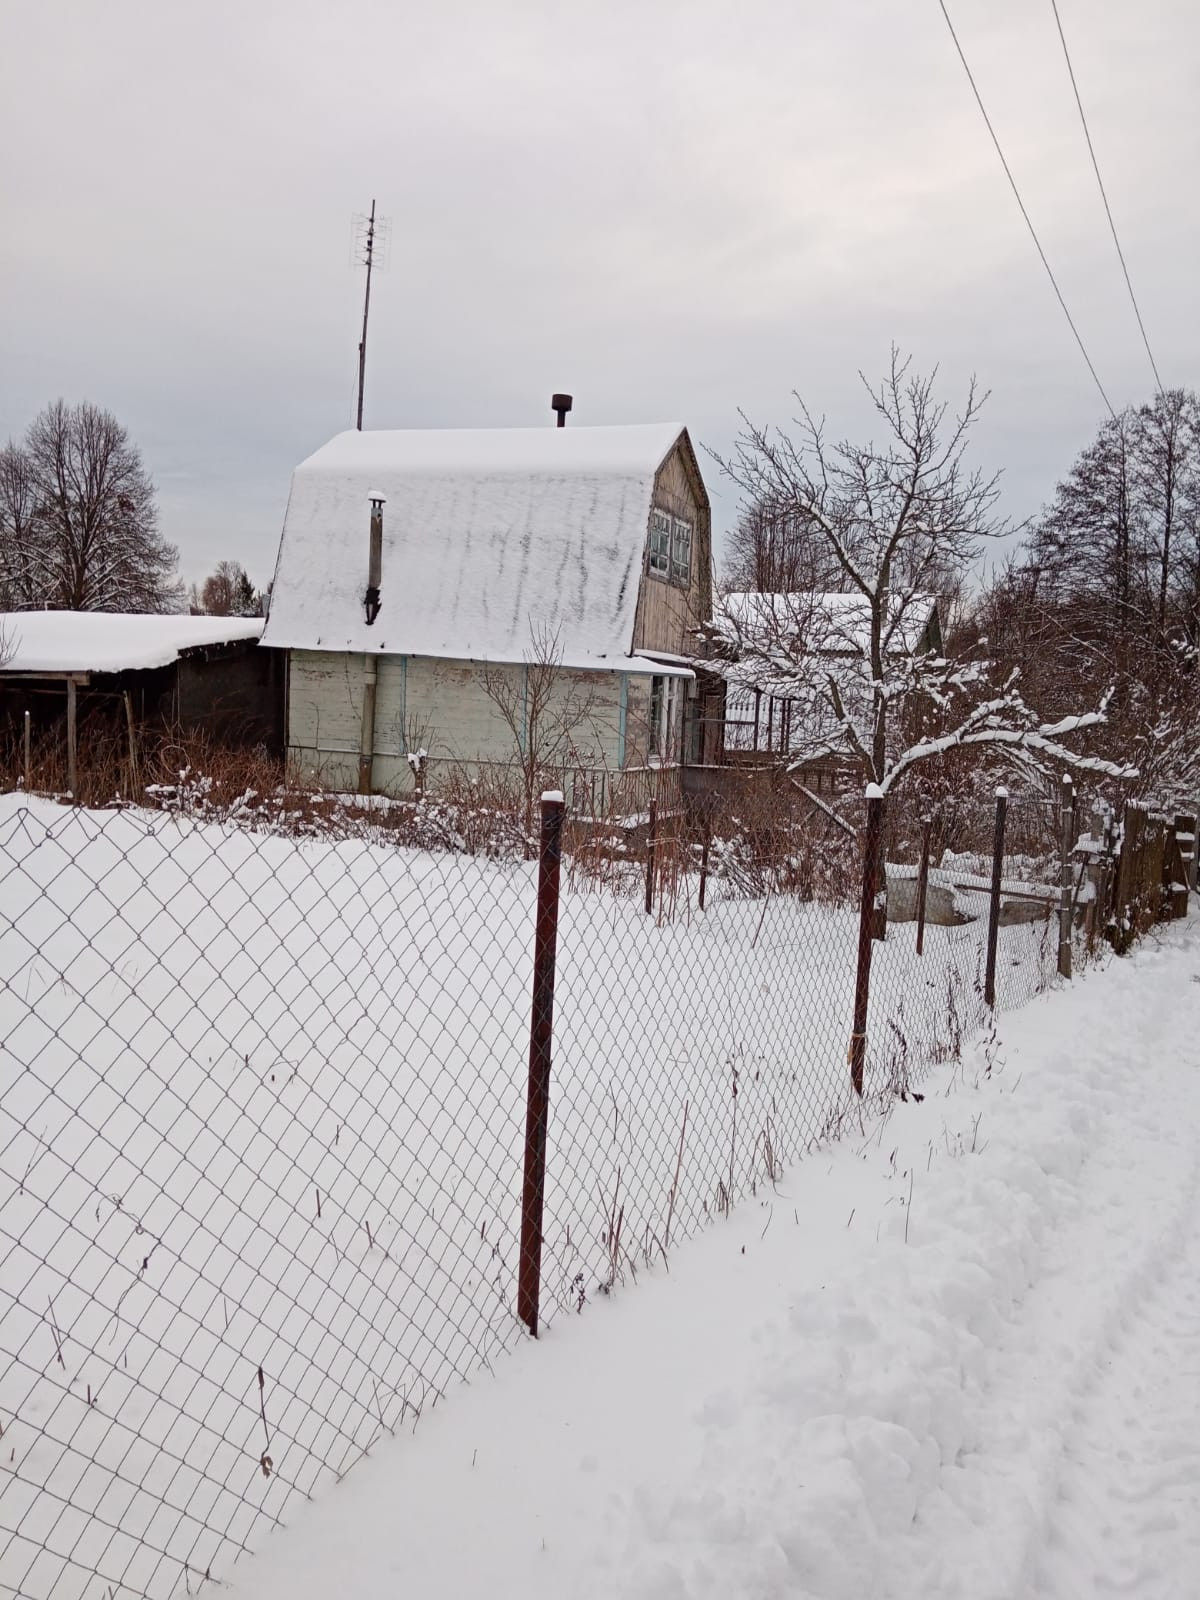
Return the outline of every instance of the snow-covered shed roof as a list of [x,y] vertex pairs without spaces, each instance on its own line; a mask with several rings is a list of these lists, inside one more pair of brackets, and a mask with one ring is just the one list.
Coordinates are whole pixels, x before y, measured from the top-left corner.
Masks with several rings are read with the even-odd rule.
[[[856,592],[794,593],[736,592],[727,594],[717,611],[722,633],[739,635],[746,640],[795,637],[809,642],[813,650],[832,653],[863,653],[869,650],[871,613],[866,597]],[[920,594],[895,598],[889,612],[896,622],[890,646],[895,650],[916,651],[937,609],[936,597]]]
[[[373,651],[475,660],[520,661],[531,653],[531,626],[556,630],[564,665],[615,667],[629,657],[655,477],[686,431],[680,424],[517,429],[353,431],[338,435],[297,467],[292,478],[264,643],[271,646],[339,651]],[[364,619],[371,495],[384,497],[381,610],[372,626]]]
[[260,637],[263,619],[204,616],[57,611],[0,612],[0,672],[29,674],[96,673],[163,667],[193,648]]

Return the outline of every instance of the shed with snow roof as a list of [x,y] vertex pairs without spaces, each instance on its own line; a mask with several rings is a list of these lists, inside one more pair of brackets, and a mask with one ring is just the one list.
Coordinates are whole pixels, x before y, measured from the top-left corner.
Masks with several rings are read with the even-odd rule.
[[675,423],[639,426],[347,432],[336,437],[297,467],[293,475],[263,643],[287,653],[287,747],[293,763],[336,787],[401,793],[450,769],[558,777],[575,808],[637,810],[659,773],[678,766],[697,689],[689,662],[711,610],[711,510],[687,429]]
[[153,732],[205,733],[221,744],[242,747],[261,745],[274,754],[282,749],[283,677],[279,657],[258,647],[264,621],[257,618],[49,611],[0,613],[0,715],[10,745],[23,728],[26,712],[35,735],[69,743],[73,727],[81,760],[114,724],[127,736],[130,727]]

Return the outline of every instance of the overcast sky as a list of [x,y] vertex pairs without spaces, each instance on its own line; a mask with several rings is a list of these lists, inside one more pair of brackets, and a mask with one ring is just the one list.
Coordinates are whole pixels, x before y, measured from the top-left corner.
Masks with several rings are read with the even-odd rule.
[[[793,387],[840,426],[859,422],[856,370],[880,373],[893,339],[958,392],[973,370],[993,393],[976,439],[979,463],[1005,469],[1005,509],[1017,519],[1034,514],[1103,411],[1018,213],[935,0],[574,0],[205,0],[6,0],[0,73],[3,221],[0,231],[0,437],[17,434],[50,398],[91,399],[114,411],[141,445],[189,580],[232,556],[261,584],[271,574],[292,466],[353,419],[362,276],[352,265],[352,217],[374,198],[390,224],[390,256],[372,291],[366,426],[549,425],[552,389],[574,392],[576,424],[681,418],[699,443],[726,449],[742,406],[757,419],[787,421]],[[1084,104],[1163,381],[1198,383],[1200,9],[1190,0],[1059,0]],[[948,0],[950,13],[1062,289],[1115,406],[1149,397],[1153,385],[1092,174],[1048,0]],[[734,506],[710,470],[720,523]]]

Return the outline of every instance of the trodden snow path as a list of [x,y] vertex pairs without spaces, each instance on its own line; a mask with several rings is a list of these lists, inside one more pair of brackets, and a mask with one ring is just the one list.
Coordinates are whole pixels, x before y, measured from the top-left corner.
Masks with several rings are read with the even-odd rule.
[[1128,1594],[1192,1600],[1200,1585],[1200,1248],[1193,1218],[1182,1248],[1163,1260],[1161,1269],[1119,1327],[1105,1364],[1106,1370],[1087,1386],[1066,1437],[1054,1528],[1036,1569],[1041,1593],[1057,1596]]
[[1192,924],[1002,1021],[1002,1037],[924,1086],[928,1092],[803,1163],[769,1192],[673,1255],[670,1271],[587,1307],[422,1418],[415,1437],[387,1441],[295,1525],[234,1569],[232,1590],[248,1600],[315,1600],[328,1594],[517,1597],[580,1595],[915,1600],[1016,1600],[1121,1594],[1163,1600],[1200,1593],[1200,931]]

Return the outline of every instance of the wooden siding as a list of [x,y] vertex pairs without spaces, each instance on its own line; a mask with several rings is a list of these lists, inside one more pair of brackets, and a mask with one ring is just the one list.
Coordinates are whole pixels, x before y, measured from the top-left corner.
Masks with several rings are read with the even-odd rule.
[[[484,669],[479,663],[382,654],[376,661],[377,679],[374,754],[374,788],[391,793],[410,793],[414,780],[405,752],[422,747],[428,752],[428,774],[432,783],[446,769],[515,764],[519,753],[513,734],[483,685]],[[331,787],[356,788],[361,719],[363,658],[360,654],[293,650],[289,679],[289,757],[295,766]],[[563,768],[616,771],[621,765],[621,676],[616,673],[589,673],[563,669],[555,681],[548,718],[569,725],[570,739],[558,744]],[[525,666],[510,664],[490,669],[518,711],[518,726],[525,724]],[[626,674],[628,701],[638,707],[643,723],[649,703],[649,678]],[[626,751],[625,764],[638,760],[645,740]]]
[[632,644],[635,650],[656,651],[674,655],[690,655],[696,652],[695,630],[712,616],[711,510],[699,471],[691,454],[678,446],[658,472],[652,504],[692,523],[693,533],[691,575],[687,586],[649,571],[649,527],[642,563],[642,576]]

